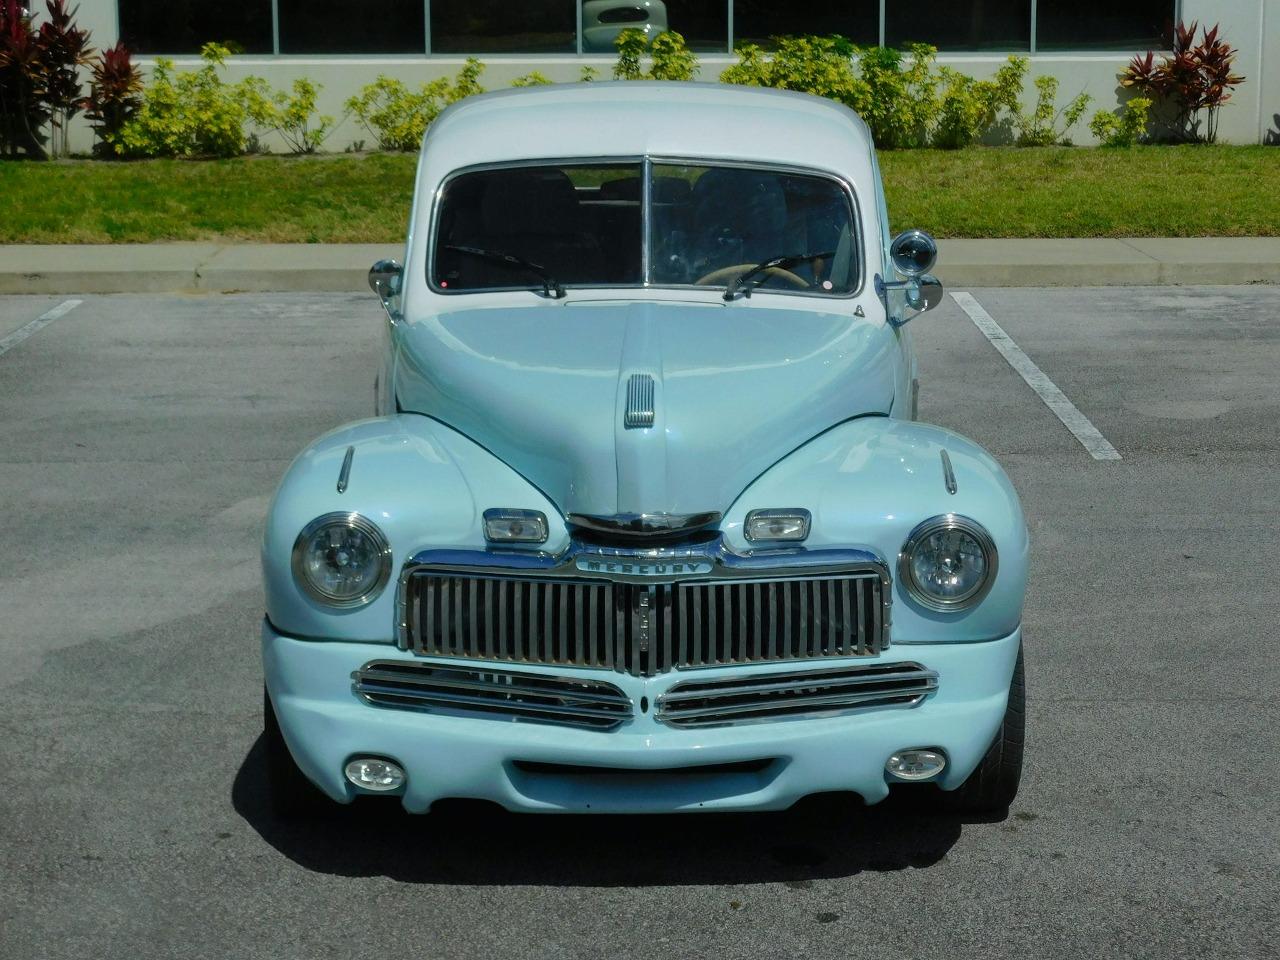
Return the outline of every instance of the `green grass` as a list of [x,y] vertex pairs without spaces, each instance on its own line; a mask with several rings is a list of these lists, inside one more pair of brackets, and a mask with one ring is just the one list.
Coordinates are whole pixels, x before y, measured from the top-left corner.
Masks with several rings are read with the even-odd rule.
[[[1120,150],[1073,148],[976,148],[952,152],[931,150],[888,152],[880,155],[895,229],[913,225],[945,237],[1280,236],[1280,148],[1215,146],[1211,147],[1151,147]],[[308,158],[252,157],[222,161],[152,161],[125,163],[70,161],[50,163],[0,162],[0,243],[94,243],[219,240],[266,242],[396,242],[403,239],[412,191],[415,156],[378,154]]]

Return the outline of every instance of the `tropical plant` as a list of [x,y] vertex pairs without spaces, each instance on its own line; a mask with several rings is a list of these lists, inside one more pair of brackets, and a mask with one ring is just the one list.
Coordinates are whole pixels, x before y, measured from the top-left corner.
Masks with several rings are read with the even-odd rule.
[[1146,131],[1151,100],[1140,95],[1127,100],[1117,112],[1100,111],[1090,120],[1090,129],[1094,136],[1103,146],[1114,147],[1127,147],[1139,142]]
[[52,129],[51,145],[54,156],[69,155],[69,128],[72,118],[83,109],[84,99],[79,76],[80,68],[88,64],[94,51],[89,45],[89,32],[77,27],[74,21],[78,8],[67,9],[65,0],[46,0],[47,15],[39,27],[37,41],[43,63],[41,71],[41,95],[49,112]]
[[536,86],[550,85],[554,82],[540,72],[535,70],[527,74],[518,77],[513,80],[511,86],[517,88]]
[[1035,78],[1034,82],[1037,92],[1035,108],[1028,114],[1019,109],[1013,119],[1016,130],[1016,143],[1020,146],[1070,145],[1069,133],[1082,119],[1092,101],[1090,94],[1082,92],[1060,110],[1055,105],[1060,82],[1056,77],[1046,75]]
[[923,146],[927,143],[929,129],[937,114],[936,90],[938,81],[932,69],[937,49],[926,44],[911,44],[906,57],[903,51],[885,47],[858,48],[857,56],[861,86],[850,104],[866,121],[878,146],[889,149]]
[[50,119],[50,111],[44,95],[45,60],[44,52],[28,15],[16,0],[0,0],[0,152],[13,156],[22,153],[28,156],[42,159],[46,157],[44,146],[48,139],[45,128]]
[[411,151],[418,148],[428,126],[446,106],[468,96],[483,92],[478,80],[485,66],[476,58],[468,58],[455,79],[440,78],[423,84],[415,91],[396,78],[380,76],[347,101],[346,107],[377,142],[381,150]]
[[1017,115],[1028,59],[1011,55],[991,80],[979,80],[946,66],[940,67],[938,107],[930,142],[935,147],[953,149],[971,145],[996,126],[1002,110],[1010,116]]
[[1161,55],[1158,62],[1152,51],[1134,57],[1120,77],[1121,84],[1138,92],[1156,106],[1155,118],[1160,128],[1159,138],[1183,142],[1216,142],[1219,110],[1231,98],[1233,89],[1247,78],[1232,72],[1237,52],[1219,35],[1219,25],[1203,29],[1199,45],[1194,42],[1199,23],[1194,21],[1188,26],[1179,21],[1175,29],[1172,55]]
[[85,114],[95,132],[94,155],[101,157],[115,156],[114,146],[124,125],[135,115],[141,104],[142,76],[132,61],[130,51],[119,41],[115,46],[102,51],[96,60],[91,63],[92,74],[89,95],[84,102]]
[[758,86],[803,92],[832,99],[850,106],[865,99],[867,95],[866,85],[854,69],[854,57],[858,48],[841,36],[821,37],[774,37],[775,49],[769,54],[757,45],[744,44],[737,48],[738,62],[721,73],[720,80],[725,83]]
[[318,97],[321,86],[306,78],[295,78],[290,91],[272,89],[262,78],[251,77],[241,82],[248,117],[260,130],[278,133],[293,154],[311,154],[321,147],[338,122],[332,115],[316,115]]
[[[679,32],[665,31],[651,39],[642,31],[634,28],[628,28],[621,31],[615,41],[618,57],[613,73],[614,79],[627,80],[638,80],[642,79],[680,81],[692,80],[698,74],[699,61],[695,54],[688,50],[683,36]],[[647,72],[643,69],[642,60],[647,54],[650,58],[650,67]],[[583,80],[592,79],[586,76],[584,71]]]

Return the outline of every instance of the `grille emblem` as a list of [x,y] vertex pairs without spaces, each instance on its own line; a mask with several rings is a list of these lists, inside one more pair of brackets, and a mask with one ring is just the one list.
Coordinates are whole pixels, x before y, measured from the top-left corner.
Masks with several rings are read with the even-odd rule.
[[624,427],[628,429],[653,427],[655,420],[655,389],[654,378],[648,374],[632,374],[628,380],[626,409],[624,419]]

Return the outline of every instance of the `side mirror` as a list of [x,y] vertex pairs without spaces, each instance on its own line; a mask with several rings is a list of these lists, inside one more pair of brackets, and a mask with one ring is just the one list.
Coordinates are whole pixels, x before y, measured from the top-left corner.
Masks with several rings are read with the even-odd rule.
[[944,291],[942,283],[934,276],[930,274],[924,274],[906,288],[906,304],[909,308],[921,312],[925,312],[936,307],[943,301]]
[[904,276],[912,278],[923,277],[932,269],[937,259],[937,244],[930,235],[918,229],[912,229],[899,234],[892,242],[890,248],[890,258],[896,270]]
[[403,266],[394,259],[379,260],[371,267],[368,276],[369,285],[386,306],[390,299],[400,293],[403,274]]

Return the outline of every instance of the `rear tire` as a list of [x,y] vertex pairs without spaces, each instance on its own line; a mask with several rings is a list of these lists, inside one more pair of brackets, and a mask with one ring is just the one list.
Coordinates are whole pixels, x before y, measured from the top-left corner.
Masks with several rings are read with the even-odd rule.
[[1002,724],[982,761],[957,790],[939,793],[940,808],[946,811],[967,814],[1004,814],[1017,795],[1021,775],[1025,738],[1025,683],[1022,650],[1020,646],[1010,688],[1008,702]]
[[263,697],[264,734],[266,761],[266,778],[268,798],[273,813],[281,819],[313,818],[332,811],[334,804],[320,790],[311,783],[296,764],[283,737],[269,693],[264,686]]

